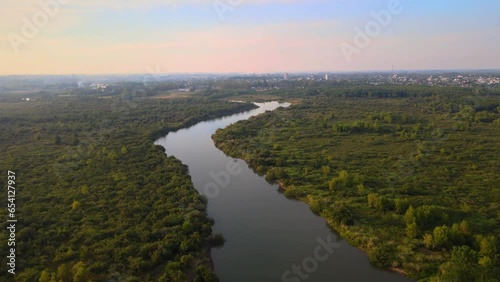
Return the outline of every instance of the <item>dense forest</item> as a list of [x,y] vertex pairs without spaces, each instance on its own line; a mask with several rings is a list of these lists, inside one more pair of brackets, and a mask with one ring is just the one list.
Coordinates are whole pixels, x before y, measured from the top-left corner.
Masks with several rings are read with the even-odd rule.
[[255,171],[285,189],[285,196],[303,200],[308,203],[312,211],[325,218],[329,224],[352,244],[367,252],[371,262],[378,267],[400,272],[418,280],[435,281],[500,281],[500,125],[500,91],[496,89],[455,88],[411,86],[378,87],[360,86],[359,87],[313,88],[285,91],[274,90],[273,96],[284,98],[300,98],[302,103],[239,122],[219,131],[212,137],[218,147],[228,155],[246,160]]
[[[155,139],[171,131],[205,120],[254,108],[252,104],[220,102],[202,97],[189,99],[169,100],[136,99],[124,95],[113,97],[40,97],[28,102],[10,97],[0,104],[0,170],[6,174],[8,170],[16,173],[16,216],[17,222],[16,281],[199,281],[218,281],[211,269],[209,254],[210,247],[219,245],[224,241],[221,236],[212,234],[213,221],[206,214],[206,200],[194,189],[186,167],[175,158],[166,156],[162,147],[153,145]],[[7,200],[0,203],[1,218],[7,218]],[[0,277],[1,281],[12,281],[12,276],[4,270]],[[8,244],[1,244],[2,255],[8,253]],[[6,242],[8,234],[2,231],[0,241]],[[6,231],[7,223],[1,222],[0,228]],[[6,265],[7,259],[3,255],[2,264]],[[7,192],[7,181],[2,184]]]

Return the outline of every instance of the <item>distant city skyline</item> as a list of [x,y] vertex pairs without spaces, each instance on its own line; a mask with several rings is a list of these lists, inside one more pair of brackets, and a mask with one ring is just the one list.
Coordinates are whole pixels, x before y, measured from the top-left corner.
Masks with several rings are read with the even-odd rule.
[[395,71],[500,69],[500,2],[494,0],[460,1],[361,0],[357,1],[329,0],[243,0],[233,7],[229,3],[239,2],[223,0],[145,1],[133,0],[125,2],[116,0],[43,0],[41,5],[36,0],[24,1],[6,0],[0,9],[0,75],[25,74],[115,74],[159,73],[292,73],[309,72],[316,73],[386,71]]

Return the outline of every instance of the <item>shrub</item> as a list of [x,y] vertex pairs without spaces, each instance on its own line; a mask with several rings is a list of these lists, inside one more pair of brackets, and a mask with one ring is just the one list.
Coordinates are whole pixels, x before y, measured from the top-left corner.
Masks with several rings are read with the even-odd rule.
[[335,206],[332,211],[331,213],[331,217],[336,223],[346,225],[350,225],[354,224],[354,220],[352,215],[349,209],[344,205],[339,205],[341,206]]
[[395,256],[393,248],[390,247],[386,245],[382,245],[372,249],[368,254],[371,263],[376,266],[380,268],[386,268],[392,265],[392,262]]

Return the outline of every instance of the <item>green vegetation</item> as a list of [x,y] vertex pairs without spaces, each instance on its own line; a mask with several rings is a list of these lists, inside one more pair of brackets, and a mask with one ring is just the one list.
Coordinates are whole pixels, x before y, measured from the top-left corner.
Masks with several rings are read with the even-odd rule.
[[366,251],[374,265],[403,272],[415,279],[429,279],[435,281],[499,281],[500,259],[499,249],[500,227],[500,91],[496,89],[473,89],[430,87],[363,87],[350,88],[309,88],[284,92],[275,91],[271,94],[284,98],[289,97],[303,99],[301,104],[285,109],[281,109],[231,125],[213,136],[217,146],[230,156],[245,159],[256,172],[284,188],[286,196],[305,200],[310,206],[312,211],[326,218],[329,224],[352,244]]
[[[117,97],[105,99],[77,97],[63,98],[42,98],[34,102],[5,102],[0,104],[0,169],[4,174],[8,170],[16,172],[16,216],[19,221],[17,229],[17,252],[16,281],[218,281],[210,267],[209,250],[212,245],[219,246],[225,241],[220,235],[212,235],[211,229],[213,221],[206,216],[206,200],[194,189],[186,167],[179,161],[164,154],[163,148],[153,145],[154,140],[170,131],[191,125],[199,121],[247,110],[255,106],[248,104],[219,102],[205,98],[170,100],[138,100]],[[0,217],[6,218],[6,201],[2,201]],[[7,254],[7,244],[1,244],[2,254]],[[3,271],[0,280],[6,281],[8,273]],[[6,242],[6,232],[2,232],[0,241]],[[0,224],[1,230],[6,230],[6,222]]]

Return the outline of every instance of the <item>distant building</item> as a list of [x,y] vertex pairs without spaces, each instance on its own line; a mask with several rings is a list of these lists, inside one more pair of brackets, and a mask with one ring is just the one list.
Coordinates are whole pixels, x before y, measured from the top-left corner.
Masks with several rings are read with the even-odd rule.
[[325,80],[329,80],[329,78],[328,74],[325,74]]
[[286,73],[284,75],[284,80],[288,80],[289,79],[289,75],[290,74]]

